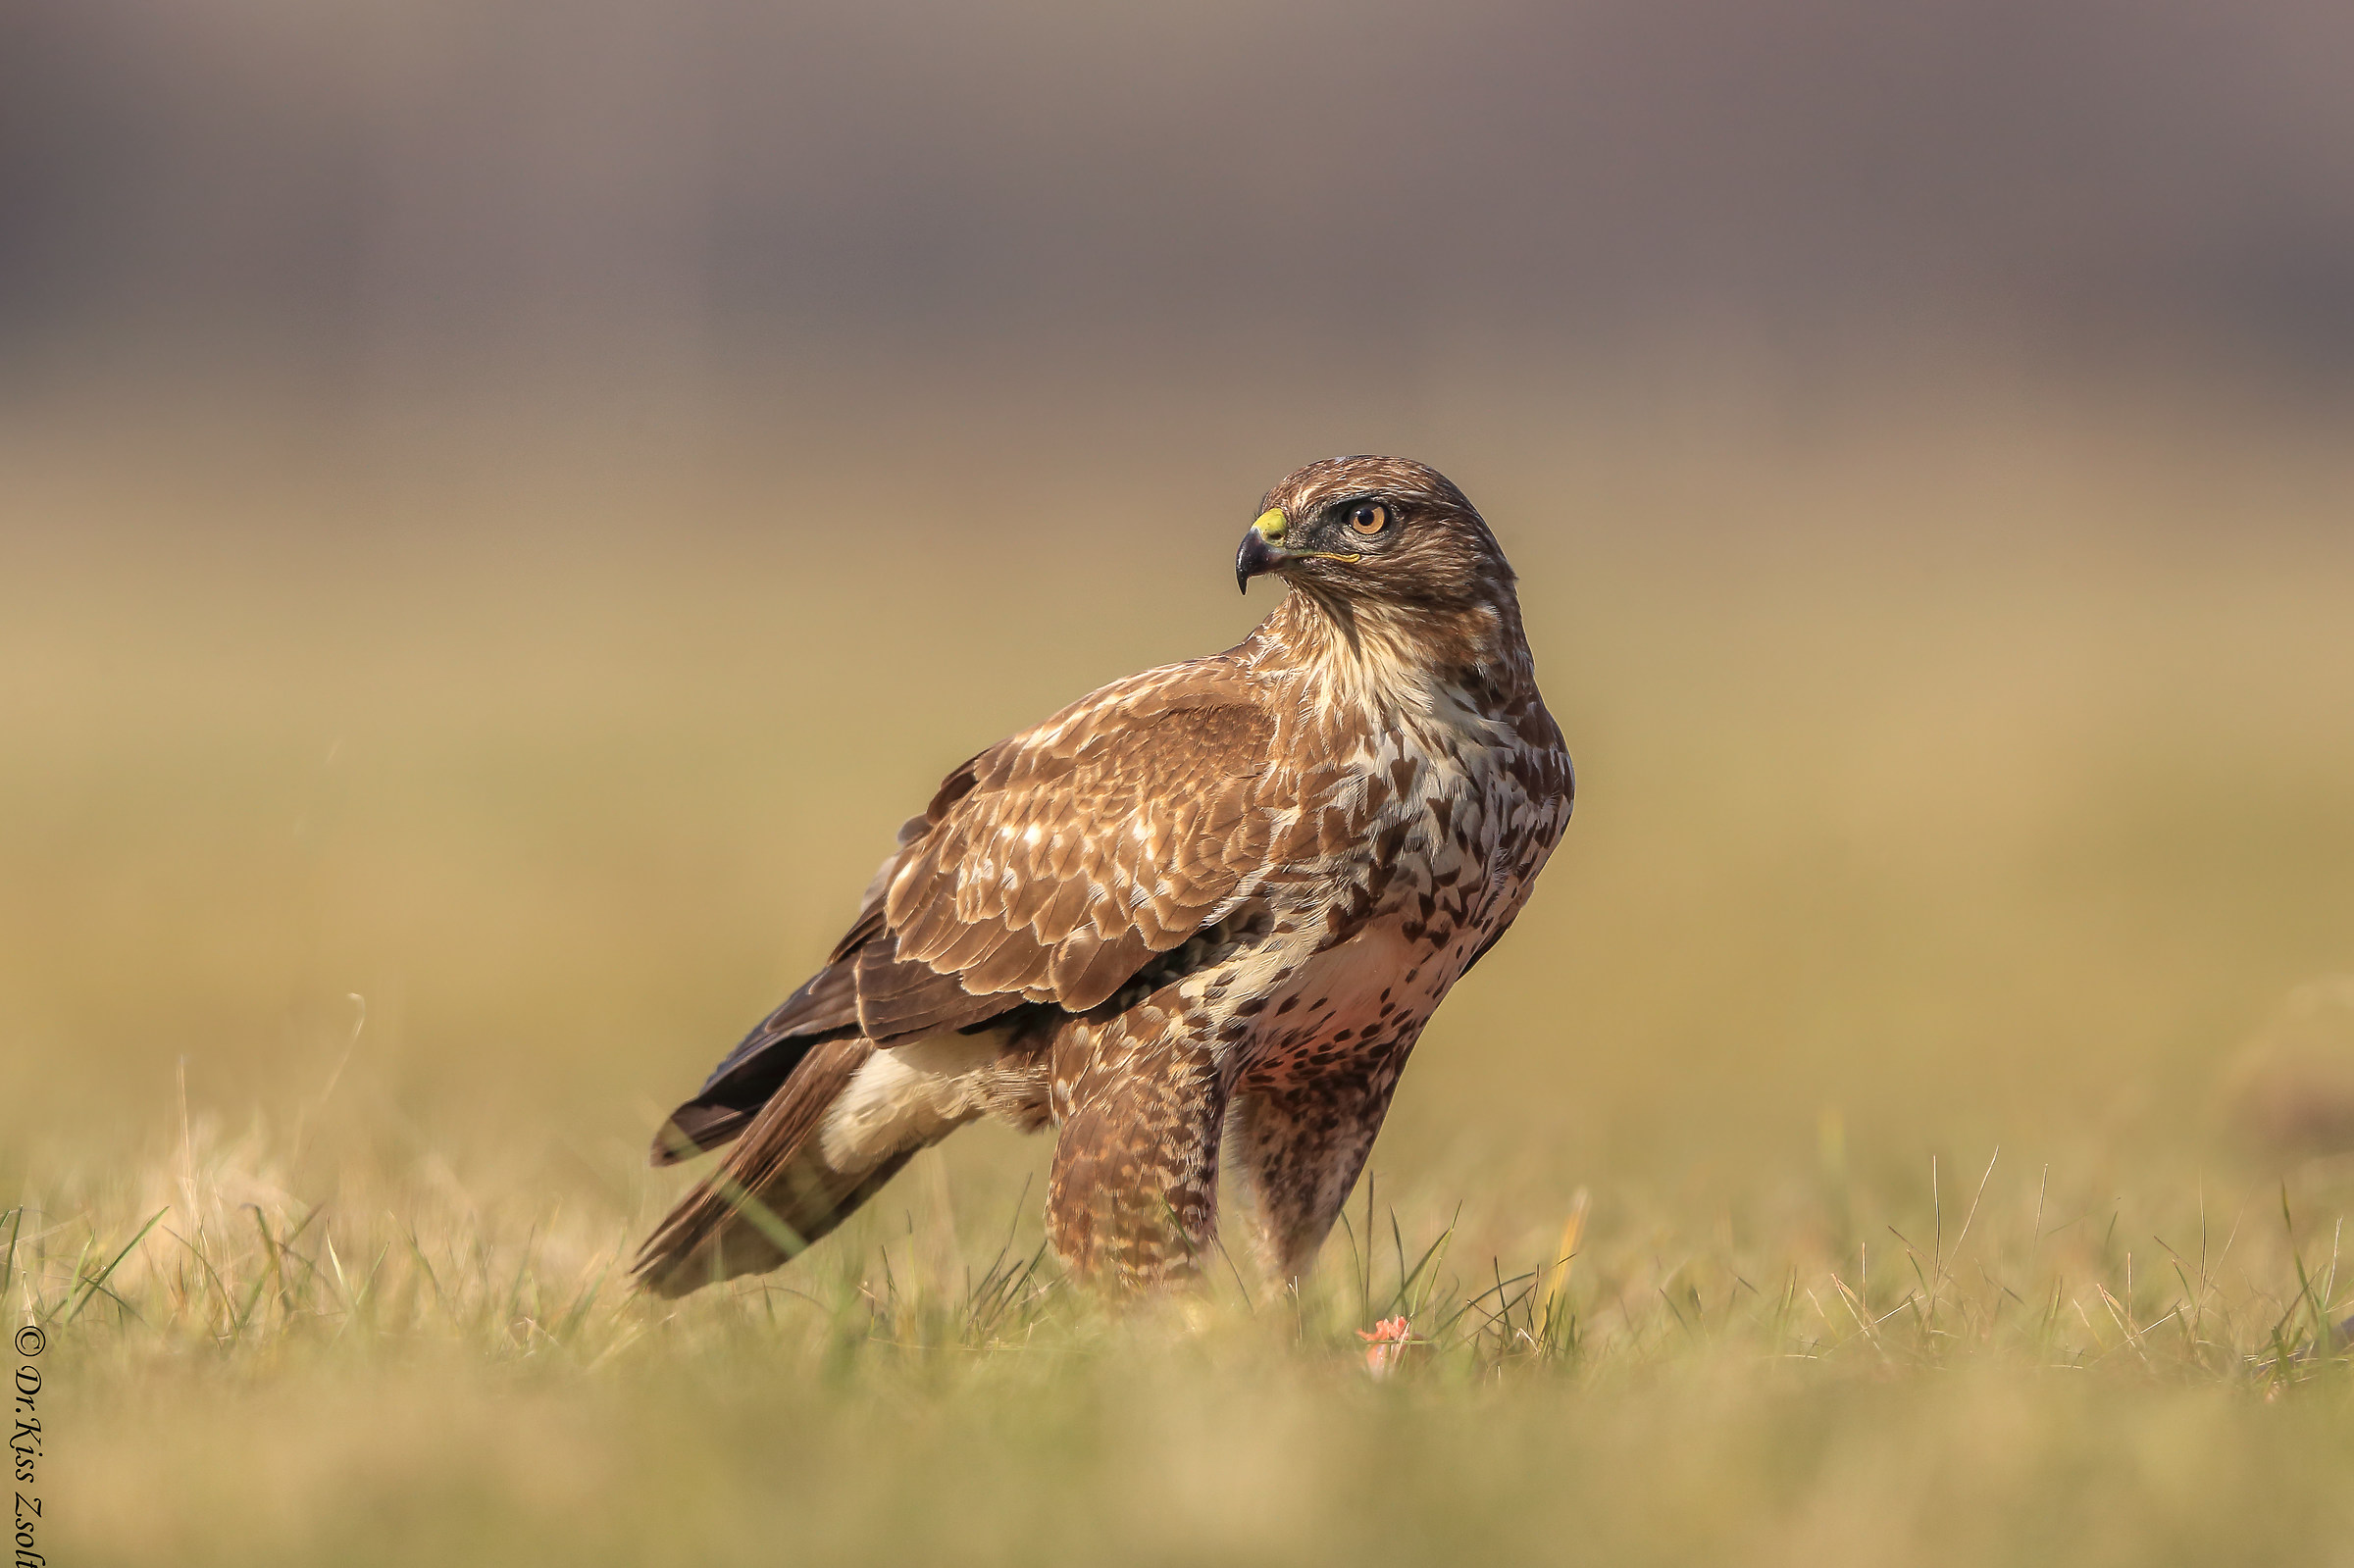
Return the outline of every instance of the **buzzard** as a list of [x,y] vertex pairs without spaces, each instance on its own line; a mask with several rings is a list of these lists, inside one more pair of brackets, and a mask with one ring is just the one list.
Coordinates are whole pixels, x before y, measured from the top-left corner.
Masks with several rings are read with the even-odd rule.
[[1267,493],[1235,560],[1239,584],[1272,572],[1291,592],[1239,646],[1121,680],[968,760],[905,825],[826,964],[739,1044],[655,1137],[655,1164],[728,1144],[728,1155],[655,1229],[635,1264],[641,1285],[665,1296],[778,1264],[829,1231],[923,1148],[983,1114],[1057,1134],[1047,1205],[1050,1241],[1070,1268],[1118,1288],[1183,1278],[1214,1246],[1221,1145],[1250,1191],[1257,1251],[1277,1280],[1307,1269],[1361,1169],[1410,1049],[1449,989],[1509,929],[1568,822],[1574,789],[1570,759],[1535,683],[1510,566],[1485,522],[1452,481],[1417,462],[1360,455],[1309,464]]

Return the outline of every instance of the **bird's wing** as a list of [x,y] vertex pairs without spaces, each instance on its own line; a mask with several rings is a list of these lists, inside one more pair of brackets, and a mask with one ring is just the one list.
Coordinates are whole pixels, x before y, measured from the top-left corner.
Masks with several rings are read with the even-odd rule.
[[1209,659],[1152,672],[1114,684],[974,758],[949,777],[889,871],[882,898],[837,949],[837,962],[856,962],[856,1015],[863,1033],[884,1044],[979,1021],[1027,1000],[1083,1012],[1108,999],[1155,953],[1175,947],[1223,913],[1266,873],[1279,812],[1267,797],[1277,721],[1234,664]]
[[1221,916],[1268,875],[1277,824],[1294,816],[1267,796],[1276,722],[1236,665],[1221,656],[1149,672],[1115,683],[967,761],[946,779],[927,810],[901,827],[898,846],[870,885],[859,915],[819,971],[737,1045],[657,1135],[653,1159],[661,1165],[735,1138],[817,1044],[857,1034],[886,1045],[983,1022],[1031,1001],[1082,1012],[1106,1000],[1147,962]]

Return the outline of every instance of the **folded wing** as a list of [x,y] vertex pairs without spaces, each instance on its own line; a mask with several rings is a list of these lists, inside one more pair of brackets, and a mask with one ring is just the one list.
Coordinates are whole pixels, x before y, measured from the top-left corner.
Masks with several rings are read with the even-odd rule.
[[1232,908],[1264,879],[1280,822],[1295,815],[1268,774],[1278,719],[1258,704],[1244,673],[1222,657],[1153,671],[1114,684],[968,761],[946,780],[926,811],[902,827],[899,846],[872,883],[860,914],[820,971],[738,1046],[655,1138],[659,1164],[736,1138],[815,1045],[857,1034],[885,1047],[981,1024],[1027,1002],[1082,1013],[1106,1001],[1155,954],[1174,947]]

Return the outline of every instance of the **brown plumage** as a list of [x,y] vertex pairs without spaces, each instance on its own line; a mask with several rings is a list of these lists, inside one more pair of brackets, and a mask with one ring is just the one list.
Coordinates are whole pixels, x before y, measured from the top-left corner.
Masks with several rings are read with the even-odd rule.
[[642,1284],[665,1294],[775,1265],[829,1230],[920,1149],[980,1114],[1057,1132],[1048,1217],[1054,1247],[1075,1270],[1133,1287],[1187,1273],[1215,1239],[1217,1164],[1227,1141],[1253,1195],[1260,1257],[1281,1278],[1307,1267],[1360,1169],[1410,1048],[1446,991],[1510,925],[1567,822],[1573,787],[1568,756],[1536,688],[1509,566],[1487,526],[1452,482],[1399,458],[1356,457],[1310,464],[1270,491],[1237,557],[1238,580],[1275,573],[1293,591],[1242,645],[1117,682],[961,765],[906,826],[826,966],[746,1037],[656,1136],[655,1163],[735,1143],[648,1239],[636,1266]]

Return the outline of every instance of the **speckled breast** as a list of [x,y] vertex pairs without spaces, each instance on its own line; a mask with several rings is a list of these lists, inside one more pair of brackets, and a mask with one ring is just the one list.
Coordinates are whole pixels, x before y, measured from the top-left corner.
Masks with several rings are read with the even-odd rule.
[[[1426,743],[1407,732],[1378,738],[1365,759],[1389,783],[1382,810],[1364,823],[1356,873],[1296,939],[1292,972],[1268,994],[1238,1066],[1242,1089],[1277,1087],[1333,1073],[1395,1071],[1453,984],[1518,909],[1567,817],[1567,799],[1532,794],[1528,783],[1550,777],[1551,766],[1532,770],[1506,747]],[[1566,778],[1566,754],[1557,764]]]

